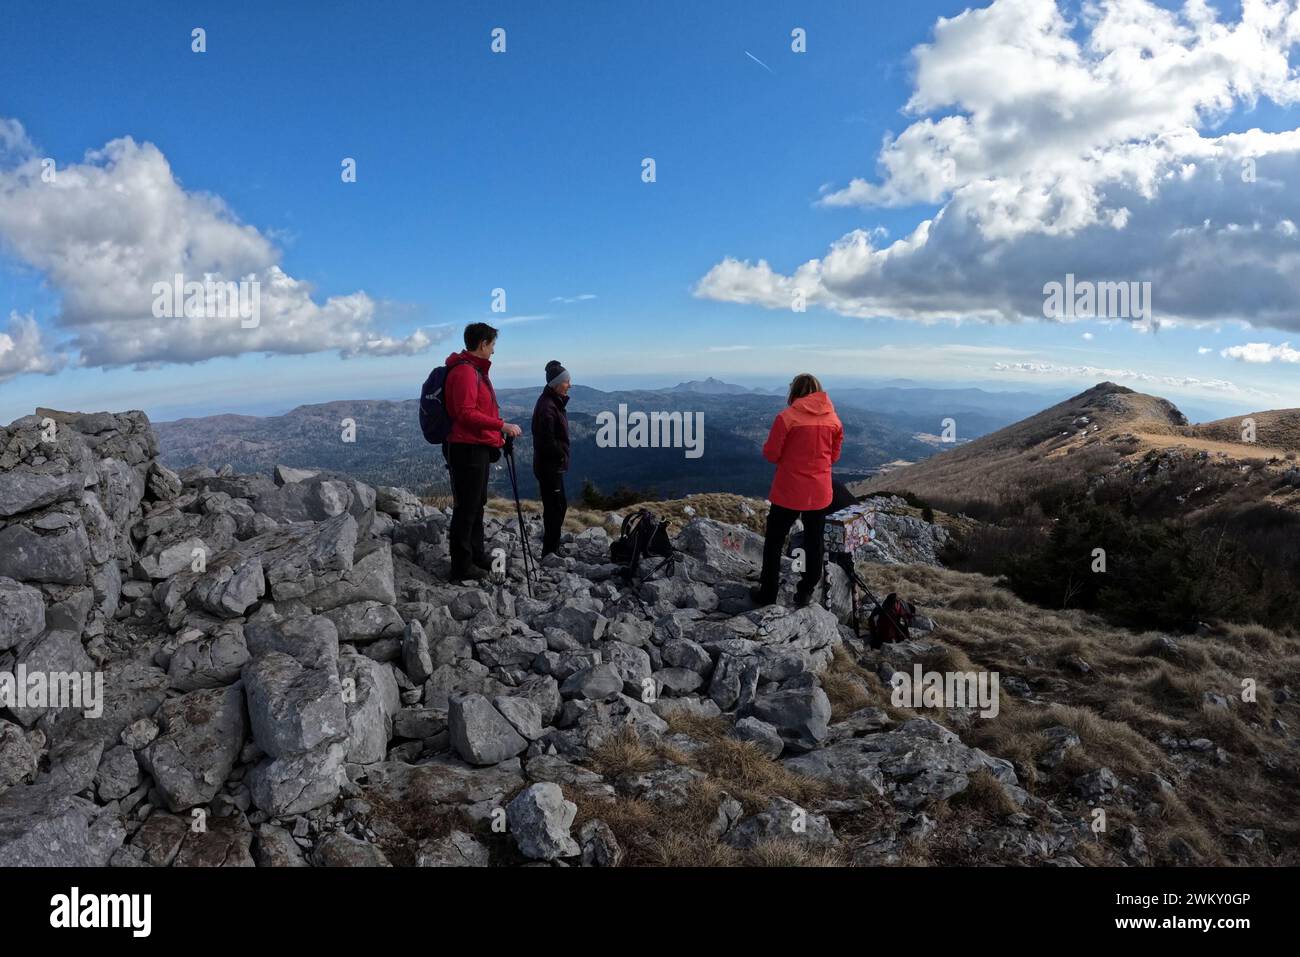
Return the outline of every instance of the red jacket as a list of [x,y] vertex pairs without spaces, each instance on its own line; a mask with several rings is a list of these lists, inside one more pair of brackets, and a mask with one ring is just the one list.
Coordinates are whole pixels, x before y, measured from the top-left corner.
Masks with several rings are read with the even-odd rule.
[[839,459],[843,440],[843,427],[826,392],[817,392],[799,399],[777,415],[763,449],[764,458],[778,466],[768,498],[773,504],[797,511],[816,511],[828,507],[832,501],[831,464]]
[[478,444],[499,448],[504,445],[503,424],[494,390],[488,376],[492,361],[462,351],[448,356],[445,365],[453,366],[448,373],[444,388],[444,403],[454,424],[448,437],[448,442]]

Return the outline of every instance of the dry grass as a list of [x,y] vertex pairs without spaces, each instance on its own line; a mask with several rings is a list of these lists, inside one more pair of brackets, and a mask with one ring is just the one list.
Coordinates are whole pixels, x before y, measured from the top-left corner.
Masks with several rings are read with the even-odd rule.
[[698,741],[707,742],[726,737],[731,727],[730,722],[722,717],[706,717],[696,714],[678,711],[666,719],[670,733],[686,735]]
[[631,727],[624,727],[616,734],[607,737],[592,749],[589,759],[590,768],[608,779],[616,779],[624,775],[643,773],[661,768],[667,763],[685,765],[690,763],[690,756],[662,740],[641,738]]
[[395,799],[379,789],[372,789],[366,792],[366,799],[372,808],[370,822],[378,836],[377,843],[387,859],[395,866],[414,866],[419,845],[425,841],[445,837],[454,830],[473,832],[475,828],[467,816],[459,809],[435,809],[422,802],[410,799]]
[[[1038,692],[1036,703],[1014,698],[1002,686],[999,715],[957,729],[965,742],[1012,761],[1023,786],[1066,809],[1079,804],[1068,788],[1074,776],[1108,766],[1123,782],[1147,791],[1151,773],[1176,784],[1175,795],[1153,794],[1143,800],[1159,802],[1161,814],[1137,820],[1156,864],[1177,864],[1187,859],[1173,851],[1181,844],[1192,849],[1199,863],[1279,863],[1300,861],[1300,829],[1293,812],[1300,776],[1283,738],[1269,728],[1275,716],[1294,728],[1300,725],[1297,702],[1275,703],[1271,693],[1284,685],[1300,690],[1300,638],[1258,626],[1223,625],[1206,636],[1175,636],[1176,650],[1169,649],[1159,633],[1132,634],[1079,610],[1051,611],[1024,603],[987,577],[928,567],[870,565],[862,569],[875,592],[897,591],[936,620],[937,631],[923,640],[937,647],[922,656],[926,668],[993,671],[1025,680]],[[1052,744],[1041,732],[1055,725],[1070,727],[1082,742],[1049,774],[1037,765]],[[1279,853],[1247,858],[1232,832],[1259,827]],[[1171,752],[1160,739],[1208,739],[1227,756],[1224,764],[1210,753]],[[1103,859],[1114,851],[1109,838],[1075,856]],[[831,671],[850,675],[870,689],[862,668],[836,661]],[[1093,668],[1087,676],[1072,671],[1062,660],[1077,653]],[[1205,692],[1221,693],[1232,702],[1228,709],[1205,705]],[[1243,678],[1257,683],[1256,700],[1243,701]],[[942,711],[929,716],[955,727]],[[1265,754],[1275,755],[1272,769],[1262,765]],[[838,694],[845,694],[841,680],[831,678]]]
[[769,758],[751,743],[728,738],[720,738],[706,744],[693,756],[695,765],[745,806],[748,811],[759,811],[774,797],[782,797],[806,807],[830,795],[831,789],[821,780],[795,774],[776,761]]
[[971,808],[983,812],[996,820],[1018,812],[1018,807],[1002,785],[989,771],[978,771],[970,776],[967,788],[952,798],[952,804]]

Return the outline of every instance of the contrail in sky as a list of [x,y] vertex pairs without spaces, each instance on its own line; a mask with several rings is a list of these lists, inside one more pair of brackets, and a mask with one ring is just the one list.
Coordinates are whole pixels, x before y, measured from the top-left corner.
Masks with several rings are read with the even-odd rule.
[[770,73],[774,74],[772,70],[762,61],[747,51],[745,51],[746,56],[750,57],[752,59]]

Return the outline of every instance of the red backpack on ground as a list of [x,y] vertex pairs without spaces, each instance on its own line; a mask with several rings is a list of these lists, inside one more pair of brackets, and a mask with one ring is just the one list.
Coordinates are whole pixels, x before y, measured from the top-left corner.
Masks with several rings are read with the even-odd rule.
[[915,616],[915,607],[902,599],[895,593],[889,593],[883,602],[875,607],[868,618],[868,627],[871,638],[871,648],[878,648],[885,643],[894,643],[908,640],[910,636],[910,625]]

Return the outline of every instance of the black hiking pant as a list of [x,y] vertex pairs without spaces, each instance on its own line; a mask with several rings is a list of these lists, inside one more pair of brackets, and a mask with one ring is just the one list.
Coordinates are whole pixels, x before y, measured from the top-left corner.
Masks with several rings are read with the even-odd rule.
[[535,469],[534,474],[539,486],[539,492],[543,507],[543,526],[544,530],[542,556],[558,550],[564,520],[567,510],[567,499],[564,484],[564,472],[555,470],[541,471]]
[[803,541],[805,568],[797,588],[797,593],[811,596],[819,583],[822,575],[824,547],[824,523],[826,510],[798,512],[772,503],[769,510],[765,530],[763,565],[760,580],[760,587],[764,597],[774,601],[779,590],[780,562],[786,540],[796,520],[802,518],[804,528]]
[[448,443],[446,456],[453,494],[453,511],[449,532],[449,549],[453,574],[467,570],[474,562],[487,568],[490,560],[485,553],[483,519],[487,493],[492,449],[485,445],[466,443]]

